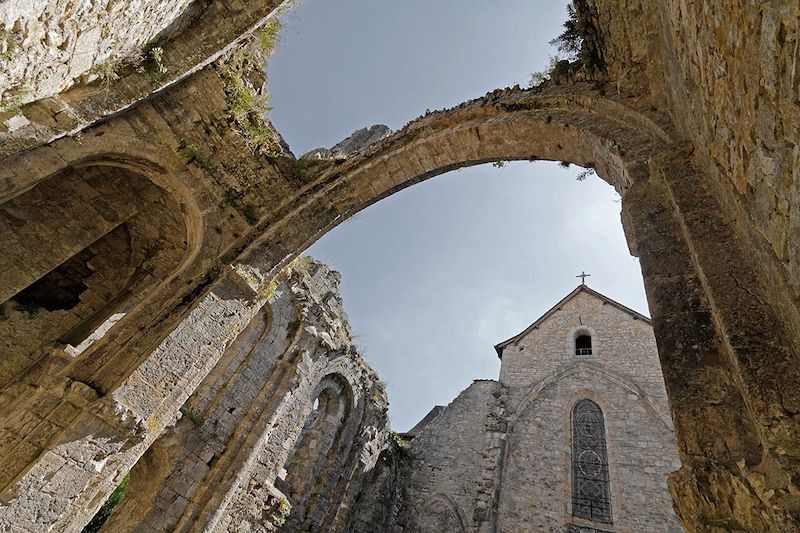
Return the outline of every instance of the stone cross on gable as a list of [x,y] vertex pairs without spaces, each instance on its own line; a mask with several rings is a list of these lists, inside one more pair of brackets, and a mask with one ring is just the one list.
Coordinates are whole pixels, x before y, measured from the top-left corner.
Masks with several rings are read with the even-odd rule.
[[583,271],[582,272],[580,275],[576,276],[577,277],[581,278],[582,285],[585,285],[585,278],[591,276],[591,274],[588,274]]

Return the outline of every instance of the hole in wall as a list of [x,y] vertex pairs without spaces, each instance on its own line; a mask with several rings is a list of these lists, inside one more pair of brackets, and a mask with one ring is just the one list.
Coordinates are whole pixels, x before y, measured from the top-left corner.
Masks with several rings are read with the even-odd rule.
[[90,250],[86,249],[81,252],[15,295],[12,299],[25,309],[33,310],[39,308],[49,311],[66,310],[72,309],[80,303],[80,296],[88,287],[83,281],[93,273],[89,263],[95,254]]

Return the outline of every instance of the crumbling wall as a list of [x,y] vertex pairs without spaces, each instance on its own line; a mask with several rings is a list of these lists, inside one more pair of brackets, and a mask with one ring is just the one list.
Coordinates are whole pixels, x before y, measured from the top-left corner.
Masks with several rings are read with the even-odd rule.
[[74,135],[103,118],[129,108],[150,95],[182,80],[218,59],[242,41],[251,40],[259,29],[265,26],[282,2],[278,0],[257,0],[240,4],[211,0],[171,0],[167,2],[144,1],[135,4],[38,0],[34,2],[9,1],[0,6],[0,158],[69,135]]
[[103,162],[142,174],[169,193],[186,219],[187,259],[88,351],[74,360],[48,356],[26,373],[22,387],[3,397],[1,472],[4,480],[0,524],[43,529],[77,523],[97,507],[168,423],[265,301],[260,294],[287,261],[320,235],[366,206],[402,188],[460,166],[503,159],[551,159],[593,167],[623,195],[623,214],[631,248],[640,257],[684,465],[672,489],[694,528],[791,529],[798,523],[798,400],[800,324],[796,259],[797,133],[797,6],[789,2],[757,2],[721,10],[711,3],[586,1],[607,73],[589,83],[496,91],[450,110],[429,114],[345,161],[301,173],[289,157],[272,158],[254,147],[252,134],[230,117],[225,82],[211,63],[237,50],[271,15],[277,0],[240,3],[210,1],[205,12],[162,42],[161,61],[152,56],[145,69],[129,68],[115,84],[95,82],[0,113],[0,200],[4,203],[68,168]]
[[6,105],[15,97],[18,105],[54,95],[67,90],[82,78],[93,79],[101,75],[122,74],[113,70],[117,64],[141,55],[146,44],[166,29],[186,10],[193,0],[145,1],[135,3],[93,2],[68,2],[56,0],[6,1],[0,7],[0,99]]
[[0,294],[0,338],[4,339],[3,366],[0,370],[0,396],[11,400],[23,382],[33,386],[45,371],[33,369],[41,360],[54,359],[68,361],[79,355],[100,339],[156,286],[174,273],[186,256],[188,247],[187,228],[178,206],[168,193],[144,177],[112,167],[95,166],[78,170],[70,169],[51,178],[0,206],[0,241],[6,251],[0,265],[3,290]]
[[[339,275],[323,265],[305,259],[293,264],[287,281],[277,285],[265,311],[257,315],[183,407],[181,420],[161,436],[132,470],[128,494],[103,531],[189,531],[201,527],[216,531],[264,531],[283,530],[325,531],[347,518],[349,501],[360,486],[361,476],[375,465],[388,433],[387,400],[381,384],[354,349],[338,291]],[[315,398],[327,391],[336,414],[327,446],[317,440],[308,452],[328,450],[327,454],[299,452],[290,463],[286,459],[296,445]],[[286,491],[284,465],[307,485],[300,496]]]
[[380,527],[382,531],[434,532],[439,531],[477,531],[492,524],[496,518],[499,479],[505,427],[503,420],[504,390],[499,382],[479,379],[466,389],[415,437],[407,450],[387,450],[378,471],[362,489],[358,504],[358,514],[349,526],[348,531],[368,533]]
[[364,478],[354,501],[352,512],[343,531],[356,532],[365,532],[380,531],[389,533],[399,530],[398,523],[406,501],[406,484],[413,462],[413,457],[409,451],[408,445],[397,439],[390,439],[387,446],[381,453],[375,466]]

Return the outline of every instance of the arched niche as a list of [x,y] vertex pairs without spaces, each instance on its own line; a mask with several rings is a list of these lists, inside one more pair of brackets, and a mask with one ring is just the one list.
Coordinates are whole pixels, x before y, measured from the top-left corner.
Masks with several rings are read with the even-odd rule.
[[157,286],[174,273],[185,260],[189,247],[185,215],[175,198],[144,174],[132,168],[98,161],[65,168],[0,205],[0,243],[5,251],[0,260],[0,337],[3,341],[0,387],[5,387],[39,362],[52,357],[68,360],[87,355],[140,302]]
[[447,496],[443,494],[436,494],[429,500],[425,506],[421,524],[419,524],[419,531],[422,533],[462,533],[466,532],[465,521],[457,505]]
[[283,467],[274,484],[287,498],[291,511],[282,530],[289,532],[305,526],[307,511],[313,509],[317,511],[325,508],[325,501],[331,496],[324,494],[325,483],[336,477],[337,472],[330,468],[337,463],[331,460],[342,438],[347,421],[353,409],[353,394],[350,385],[343,376],[334,374],[324,377],[316,388],[313,401],[305,407],[306,416],[294,446],[289,452]]
[[601,343],[596,331],[593,327],[587,325],[573,326],[567,333],[565,348],[567,357],[572,358],[581,357],[596,358],[601,355]]

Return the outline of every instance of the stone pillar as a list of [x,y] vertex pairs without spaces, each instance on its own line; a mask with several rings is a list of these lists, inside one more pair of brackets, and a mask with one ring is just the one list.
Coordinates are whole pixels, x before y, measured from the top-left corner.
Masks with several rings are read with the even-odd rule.
[[705,176],[694,169],[689,152],[674,149],[669,156],[652,158],[650,178],[634,183],[623,199],[623,217],[640,259],[683,466],[670,477],[669,486],[679,515],[687,531],[788,531],[800,527],[800,518],[789,511],[800,507],[800,493],[794,481],[800,452],[800,422],[796,419],[800,363],[785,324],[781,323],[761,288],[758,271],[740,244],[708,189]]
[[[175,426],[166,430],[153,444],[131,471],[131,480],[126,495],[105,526],[108,531],[153,531],[174,530],[184,515],[204,506],[233,481],[235,468],[230,462],[236,458],[235,450],[248,447],[247,437],[252,426],[266,425],[277,400],[269,398],[286,388],[284,373],[277,369],[278,359],[284,355],[296,326],[288,326],[297,321],[290,297],[275,297],[240,335],[188,401],[181,408],[181,418]],[[275,292],[286,294],[286,286],[281,284]]]
[[[231,272],[219,279],[189,314],[120,385],[99,399],[88,383],[72,382],[62,399],[42,407],[47,418],[39,418],[35,411],[7,415],[6,426],[14,423],[23,439],[2,458],[3,471],[9,480],[0,494],[0,531],[78,531],[87,523],[114,488],[163,430],[177,418],[179,408],[215,365],[224,351],[247,325],[263,304],[255,274],[243,271]],[[42,428],[40,440],[30,440],[36,433],[30,423]],[[15,449],[33,451],[29,453],[14,453]]]

